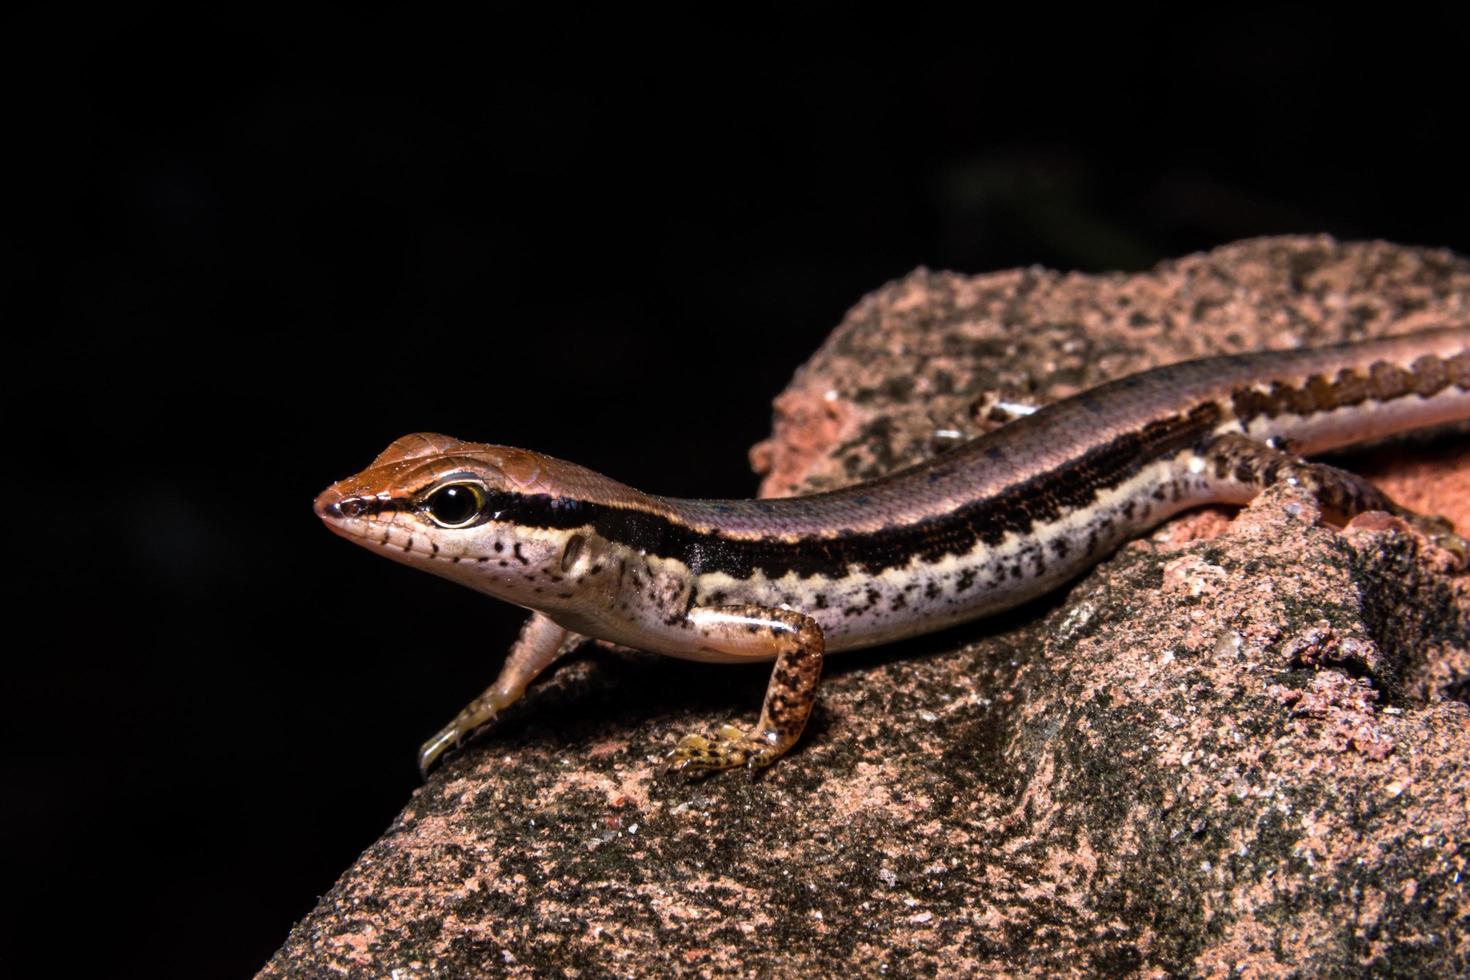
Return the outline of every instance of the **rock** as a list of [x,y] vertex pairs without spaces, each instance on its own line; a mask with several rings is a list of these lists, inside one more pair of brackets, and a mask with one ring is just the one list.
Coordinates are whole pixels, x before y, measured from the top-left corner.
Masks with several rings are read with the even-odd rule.
[[[1380,972],[1447,975],[1470,972],[1470,707],[1470,578],[1400,522],[1368,515],[1341,531],[1322,525],[1311,501],[1279,487],[1230,519],[1223,510],[1191,515],[1123,549],[1061,594],[998,618],[892,648],[832,658],[817,715],[798,749],[755,781],[738,772],[691,783],[658,775],[659,758],[684,733],[755,715],[768,672],[598,652],[573,661],[531,695],[519,715],[450,760],[289,937],[262,977],[523,974],[944,974]],[[836,486],[913,461],[1005,418],[1008,402],[1045,402],[1117,375],[1183,357],[1378,335],[1470,320],[1470,263],[1442,252],[1299,237],[1243,242],[1134,276],[1064,275],[1033,269],[973,277],[919,271],[863,300],[779,398],[776,435],[753,452],[770,494]],[[1367,470],[1403,500],[1470,526],[1470,453],[1461,437],[1377,453]]]

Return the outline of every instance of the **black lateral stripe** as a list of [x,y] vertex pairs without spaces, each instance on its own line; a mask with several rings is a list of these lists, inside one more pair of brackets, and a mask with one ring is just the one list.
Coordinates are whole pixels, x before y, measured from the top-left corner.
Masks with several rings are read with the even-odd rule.
[[412,509],[412,504],[409,500],[395,497],[381,497],[373,496],[349,498],[358,502],[363,509],[359,516],[375,516],[386,513],[405,512]]
[[1096,501],[1100,492],[1120,485],[1151,462],[1207,442],[1222,413],[1214,402],[1205,402],[1187,413],[1160,419],[1096,447],[1066,465],[1006,488],[1003,492],[965,504],[949,514],[907,524],[825,538],[792,540],[734,538],[692,527],[650,511],[565,498],[491,491],[487,511],[499,512],[498,519],[527,526],[556,529],[590,527],[601,537],[650,554],[683,561],[694,573],[721,572],[743,580],[760,571],[772,579],[794,572],[800,576],[843,577],[855,566],[870,575],[907,564],[915,555],[929,564],[973,550],[977,540],[993,547],[1009,532],[1021,535]]

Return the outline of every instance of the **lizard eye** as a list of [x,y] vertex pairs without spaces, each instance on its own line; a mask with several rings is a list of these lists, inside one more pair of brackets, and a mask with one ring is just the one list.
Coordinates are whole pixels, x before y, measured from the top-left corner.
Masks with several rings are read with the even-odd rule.
[[458,528],[468,526],[479,516],[484,504],[484,494],[477,485],[466,483],[456,483],[447,485],[436,490],[425,499],[423,507],[434,521],[445,528]]

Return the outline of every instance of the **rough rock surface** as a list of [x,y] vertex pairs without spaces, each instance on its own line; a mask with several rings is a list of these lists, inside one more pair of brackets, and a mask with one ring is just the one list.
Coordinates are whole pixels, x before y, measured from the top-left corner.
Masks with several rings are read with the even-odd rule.
[[[1470,973],[1470,578],[1396,521],[1368,514],[1343,531],[1321,525],[1310,501],[1279,489],[1239,513],[1197,513],[1125,548],[1062,594],[994,620],[888,649],[833,658],[816,717],[799,749],[754,782],[738,772],[692,783],[658,776],[658,759],[684,732],[755,714],[767,673],[598,651],[574,661],[532,695],[518,716],[448,761],[288,939],[261,976],[650,975],[974,974],[1386,972],[1445,975]],[[1193,355],[1363,337],[1470,319],[1470,263],[1441,252],[1303,238],[1247,241],[1134,276],[1063,275],[1034,269],[971,277],[920,271],[865,298],[779,399],[775,438],[754,451],[771,493],[838,485],[914,460],[999,418],[996,402],[1049,400],[1125,372]],[[1470,456],[1463,433],[1347,460],[1408,502],[1470,525]]]

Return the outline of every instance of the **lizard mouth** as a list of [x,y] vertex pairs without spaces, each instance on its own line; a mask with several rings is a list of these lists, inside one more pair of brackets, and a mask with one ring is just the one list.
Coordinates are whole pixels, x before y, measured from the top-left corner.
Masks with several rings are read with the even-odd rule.
[[385,552],[388,557],[403,561],[410,559],[437,559],[456,564],[469,559],[463,554],[443,551],[431,536],[414,527],[412,520],[400,516],[407,508],[399,501],[386,495],[369,496],[344,493],[335,485],[320,493],[314,502],[313,511],[333,533],[368,548]]

